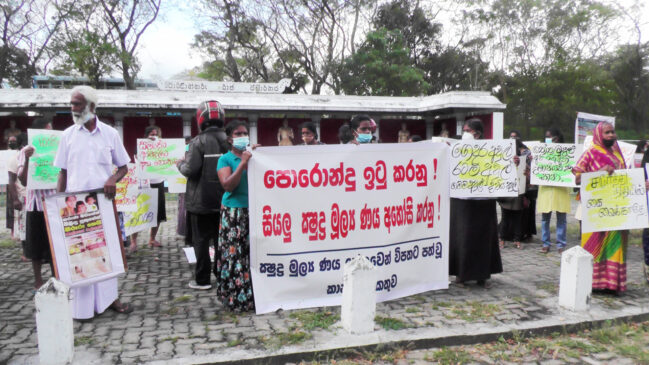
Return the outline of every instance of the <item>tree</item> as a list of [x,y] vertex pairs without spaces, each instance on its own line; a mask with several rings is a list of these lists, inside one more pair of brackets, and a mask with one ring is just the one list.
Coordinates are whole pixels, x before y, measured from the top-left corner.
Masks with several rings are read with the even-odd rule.
[[211,27],[203,31],[196,39],[195,45],[211,54],[231,79],[274,81],[287,77],[292,79],[292,90],[306,92],[309,83],[311,94],[319,94],[325,84],[339,93],[339,87],[333,73],[338,70],[344,59],[356,50],[354,43],[358,29],[364,24],[365,13],[377,0],[281,0],[270,2],[263,0],[245,0],[241,1],[221,0],[217,1],[203,0],[200,10],[210,18]]
[[120,68],[127,89],[135,89],[135,80],[140,66],[137,59],[137,52],[140,39],[143,34],[146,30],[157,18],[160,10],[161,0],[100,0],[103,11],[102,16],[105,23],[110,25],[112,42],[120,50],[118,67]]
[[367,34],[367,39],[354,55],[345,61],[341,78],[341,83],[343,90],[346,94],[363,95],[410,96],[426,94],[429,85],[425,82],[423,72],[412,65],[407,46],[403,36],[399,31],[382,28]]
[[113,43],[111,37],[112,28],[109,24],[96,21],[94,15],[102,11],[101,6],[92,1],[78,1],[74,11],[65,19],[61,31],[55,37],[53,45],[58,54],[56,67],[51,73],[69,75],[74,73],[88,77],[92,86],[96,88],[100,86],[100,78],[109,75],[120,61],[119,57],[120,51]]
[[0,5],[2,11],[0,19],[0,84],[4,81],[23,87],[31,87],[31,77],[41,71],[45,71],[49,62],[54,55],[50,43],[54,35],[58,32],[63,21],[73,9],[73,2],[69,0],[56,0],[52,1],[36,0],[9,0]]
[[606,67],[615,83],[617,107],[615,113],[623,122],[618,125],[622,125],[635,132],[643,135],[647,133],[649,124],[649,43],[637,44],[622,45],[607,60]]

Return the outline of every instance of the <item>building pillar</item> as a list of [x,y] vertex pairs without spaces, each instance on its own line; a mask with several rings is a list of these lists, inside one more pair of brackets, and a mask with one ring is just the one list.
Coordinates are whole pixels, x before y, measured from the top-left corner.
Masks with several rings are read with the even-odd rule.
[[[321,115],[311,115],[311,120],[313,124],[314,122],[317,131],[318,139],[319,140],[320,140],[321,132]],[[300,134],[301,134],[301,130],[297,132]]]
[[380,122],[382,118],[383,117],[379,117],[381,118],[375,119],[376,126],[376,130],[375,134],[376,136],[377,142],[380,142],[381,141],[380,132]]
[[456,135],[462,136],[462,130],[464,123],[466,119],[466,114],[464,113],[459,113],[457,114],[456,115]]
[[427,117],[423,120],[425,120],[426,130],[426,139],[430,139],[433,137],[434,133],[434,120],[436,120],[432,117]]
[[191,126],[193,115],[192,113],[182,113],[183,135],[183,137],[187,136],[191,136]]
[[114,112],[113,114],[114,122],[114,126],[116,130],[117,130],[121,140],[123,141],[124,139],[123,135],[124,133],[124,120],[123,122],[124,117],[124,113],[118,112]]
[[258,121],[259,115],[257,114],[249,114],[248,117],[248,122],[250,129],[249,133],[249,137],[251,145],[257,144],[258,142]]
[[41,113],[43,118],[51,123],[52,123],[55,115],[55,112],[45,111]]
[[492,139],[496,140],[497,139],[503,139],[504,129],[504,114],[501,112],[493,112],[492,115]]

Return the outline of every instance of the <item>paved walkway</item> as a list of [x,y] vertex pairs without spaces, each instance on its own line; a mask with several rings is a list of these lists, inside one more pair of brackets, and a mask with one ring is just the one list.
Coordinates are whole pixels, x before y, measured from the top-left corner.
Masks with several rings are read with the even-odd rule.
[[[642,278],[642,249],[638,246],[630,247],[628,258],[628,291],[622,298],[594,295],[590,312],[572,313],[558,308],[557,304],[560,258],[556,250],[546,255],[539,252],[539,240],[524,245],[523,251],[507,246],[502,252],[504,272],[493,277],[491,290],[470,286],[462,288],[453,285],[447,290],[435,291],[378,304],[376,330],[371,335],[349,336],[338,325],[340,309],[335,307],[279,312],[264,315],[244,314],[236,315],[225,312],[215,298],[215,290],[195,291],[186,287],[193,275],[182,251],[183,239],[175,235],[175,201],[169,201],[167,215],[171,220],[162,225],[160,236],[163,247],[155,249],[141,247],[137,255],[129,259],[129,272],[119,281],[121,299],[133,303],[136,309],[131,315],[124,315],[108,311],[87,323],[75,322],[75,363],[86,364],[91,363],[122,364],[156,362],[161,364],[214,363],[235,361],[257,363],[262,358],[271,363],[297,362],[301,359],[328,359],[347,348],[374,348],[385,345],[405,345],[416,348],[481,342],[528,331],[547,332],[568,329],[616,318],[646,319],[649,314],[649,291]],[[32,284],[31,264],[20,261],[21,245],[8,242],[8,232],[4,231],[0,237],[0,363],[38,363]],[[569,223],[569,246],[577,244],[578,225],[571,219]],[[139,238],[144,243],[145,234]]]

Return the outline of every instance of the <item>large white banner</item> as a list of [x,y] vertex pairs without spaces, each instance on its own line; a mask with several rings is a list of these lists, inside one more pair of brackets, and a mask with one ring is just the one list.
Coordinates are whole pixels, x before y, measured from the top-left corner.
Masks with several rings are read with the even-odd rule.
[[339,145],[259,148],[254,151],[248,171],[251,248],[251,266],[256,310],[258,314],[274,311],[280,308],[287,309],[340,305],[343,286],[343,269],[345,262],[360,254],[366,256],[377,268],[377,299],[383,301],[448,287],[448,245],[449,229],[448,160],[449,146],[439,143],[421,142],[406,144]]
[[518,188],[517,169],[513,158],[516,154],[515,143],[511,138],[507,140],[463,140],[453,144],[450,148],[450,196],[454,198],[481,197],[515,197],[519,195]]
[[647,211],[647,203],[644,174],[643,169],[639,169],[617,170],[611,175],[604,171],[582,174],[581,181],[581,196],[582,206],[584,210],[582,216],[582,233],[645,228],[649,227],[649,217]]

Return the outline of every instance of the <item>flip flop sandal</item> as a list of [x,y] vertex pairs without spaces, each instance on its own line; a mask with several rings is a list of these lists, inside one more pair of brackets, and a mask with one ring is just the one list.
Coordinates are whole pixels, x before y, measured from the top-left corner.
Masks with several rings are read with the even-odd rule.
[[133,306],[128,303],[121,303],[121,305],[119,306],[111,305],[109,308],[114,311],[118,313],[127,314],[132,313],[134,309]]

